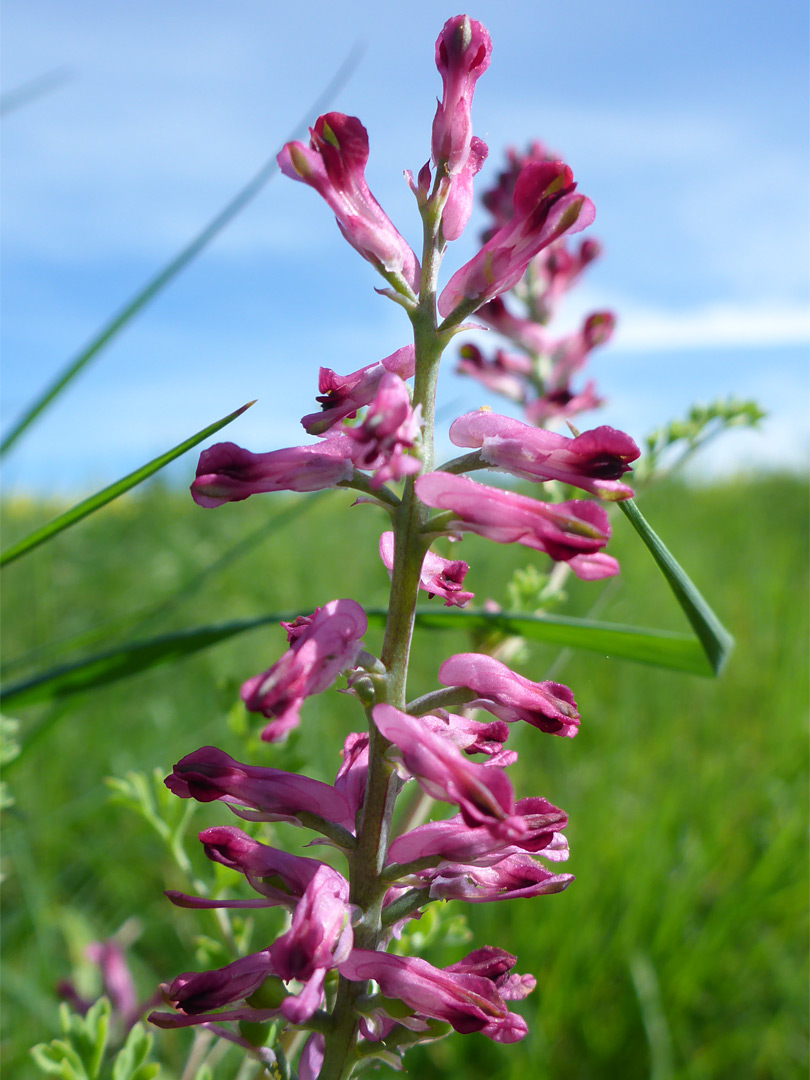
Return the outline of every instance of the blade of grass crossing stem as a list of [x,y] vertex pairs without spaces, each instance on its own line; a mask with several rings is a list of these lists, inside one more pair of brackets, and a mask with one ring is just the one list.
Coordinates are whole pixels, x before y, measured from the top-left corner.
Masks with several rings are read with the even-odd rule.
[[[694,674],[708,675],[712,673],[699,643],[692,636],[554,615],[540,616],[472,611],[421,611],[416,614],[416,625],[425,629],[453,629],[497,631],[551,644],[581,648],[611,656]],[[297,613],[274,614],[163,635],[141,642],[131,643],[64,665],[5,687],[0,694],[0,703],[6,708],[57,700],[70,695],[94,689],[159,665],[180,659],[243,633],[271,623],[292,620]],[[377,607],[366,612],[370,625],[384,626],[387,611]]]
[[715,675],[720,673],[733,647],[733,639],[691,580],[677,562],[663,542],[646,521],[633,499],[618,502],[620,508],[649,550],[699,639]]
[[[261,190],[278,169],[274,154],[228,204],[169,262],[142,287],[129,301],[104,324],[94,337],[62,370],[28,408],[0,443],[0,455],[5,454],[39,415],[124,326],[207,246]],[[285,141],[290,141],[305,134],[308,120],[319,113],[345,83],[357,65],[361,51],[359,46],[355,45],[323,92]]]
[[123,478],[86,499],[15,544],[0,555],[0,567],[7,565],[76,523],[150,477],[166,465],[234,420],[254,403],[250,402],[218,421],[202,430]]

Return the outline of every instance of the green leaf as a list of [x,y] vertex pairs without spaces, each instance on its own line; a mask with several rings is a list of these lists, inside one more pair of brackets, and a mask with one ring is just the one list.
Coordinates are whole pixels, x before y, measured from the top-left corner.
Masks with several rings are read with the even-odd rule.
[[664,576],[699,640],[713,674],[719,675],[733,647],[733,639],[691,580],[644,518],[633,500],[629,499],[618,503],[620,508],[649,550]]
[[234,420],[254,403],[250,402],[202,430],[123,478],[84,500],[49,523],[36,530],[4,552],[0,557],[0,567],[5,566],[81,520],[147,479],[166,465]]
[[[88,363],[97,354],[167,285],[216,237],[261,190],[278,169],[275,152],[255,175],[219,213],[173,258],[138,291],[129,301],[104,324],[95,336],[60,372],[28,408],[0,444],[0,456],[10,449],[30,425]],[[326,105],[345,83],[359,61],[360,49],[355,45],[323,92],[284,142],[296,139],[306,133],[309,118],[324,111]]]

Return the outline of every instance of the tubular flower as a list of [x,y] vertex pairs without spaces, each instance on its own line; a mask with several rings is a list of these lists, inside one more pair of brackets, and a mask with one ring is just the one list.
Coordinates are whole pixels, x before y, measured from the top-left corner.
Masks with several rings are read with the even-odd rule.
[[379,984],[381,993],[386,997],[401,1000],[419,1015],[446,1021],[457,1031],[464,1033],[478,1031],[494,1041],[508,1043],[520,1040],[528,1033],[525,1022],[520,1015],[509,1013],[504,999],[491,979],[481,975],[437,968],[416,957],[405,957],[364,949],[354,949],[348,959],[341,964],[339,970],[344,977],[354,981],[373,979]]
[[492,359],[487,359],[479,348],[473,344],[467,343],[460,348],[456,372],[472,377],[489,389],[521,404],[526,400],[528,387],[531,385],[532,365],[530,358],[516,353],[509,353],[499,348]]
[[407,386],[398,375],[387,371],[381,378],[377,392],[362,422],[355,427],[346,428],[346,436],[356,444],[352,459],[357,468],[374,472],[370,487],[377,488],[389,480],[399,480],[420,470],[420,459],[404,452],[414,447],[420,428],[421,407],[412,408]]
[[349,599],[331,601],[315,611],[305,627],[296,626],[294,640],[289,650],[267,671],[246,681],[241,688],[241,697],[248,709],[275,719],[263,729],[261,737],[266,741],[277,741],[299,724],[299,709],[305,698],[329,688],[341,672],[354,664],[361,647],[361,638],[367,627],[366,616],[359,604]]
[[519,543],[535,550],[547,552],[554,560],[569,562],[575,571],[574,558],[581,554],[591,554],[604,547],[611,533],[605,510],[593,503],[579,500],[551,504],[477,483],[467,477],[434,471],[418,477],[415,483],[417,497],[428,506],[449,511],[454,517],[442,527],[449,531],[466,531],[476,533],[500,543]]
[[450,439],[457,446],[479,448],[483,460],[514,475],[535,481],[560,480],[609,500],[619,500],[633,496],[633,490],[618,479],[632,468],[629,463],[639,457],[640,451],[629,435],[604,425],[572,438],[535,428],[520,421],[483,410],[464,415],[455,420],[450,429]]
[[329,785],[307,777],[271,768],[241,764],[216,747],[205,746],[181,759],[164,782],[173,793],[182,798],[193,798],[199,802],[224,801],[241,817],[250,820],[285,821],[299,825],[298,813],[314,814],[323,819],[352,828],[354,816],[345,796]]
[[[420,573],[419,588],[427,592],[431,598],[437,595],[445,599],[445,606],[465,607],[475,594],[462,590],[462,584],[469,567],[467,563],[461,560],[448,560],[428,550],[425,556]],[[394,533],[389,531],[381,535],[379,545],[379,556],[391,576],[394,562]]]
[[310,133],[309,147],[298,141],[287,143],[276,158],[283,174],[311,186],[323,197],[334,213],[339,227],[346,240],[365,258],[380,271],[400,276],[415,294],[419,286],[419,264],[416,256],[369,191],[364,174],[369,152],[368,136],[365,128],[357,118],[332,111],[318,118]]
[[513,854],[527,853],[537,854],[552,862],[565,861],[568,857],[567,841],[560,831],[567,823],[567,814],[540,797],[531,797],[516,801],[513,814],[523,819],[523,832],[514,841],[503,841],[485,829],[465,824],[461,815],[423,824],[393,840],[389,848],[388,857],[391,862],[402,864],[428,858],[455,863],[480,866],[490,866]]
[[354,471],[351,459],[353,448],[351,441],[344,436],[337,436],[312,445],[288,448],[259,454],[252,453],[231,442],[219,443],[202,452],[191,488],[192,497],[197,504],[207,508],[219,506],[227,502],[244,500],[253,494],[286,490],[300,492],[315,491],[335,487],[339,482],[351,479]]
[[445,863],[436,871],[430,874],[430,898],[446,900],[455,899],[475,903],[530,897],[563,891],[575,878],[570,874],[553,874],[527,855],[512,854],[491,866],[481,867],[459,864]]
[[316,399],[321,405],[321,411],[302,417],[301,424],[310,435],[321,435],[345,418],[353,418],[359,409],[371,403],[378,391],[381,379],[389,371],[406,380],[414,375],[414,345],[408,345],[377,362],[345,376],[340,376],[328,368],[320,367],[318,384],[319,394]]
[[524,827],[522,822],[514,818],[514,799],[511,785],[503,769],[471,762],[445,737],[430,730],[423,718],[416,719],[386,704],[373,707],[372,714],[375,724],[383,736],[394,744],[395,750],[390,752],[407,774],[413,775],[427,794],[458,805],[465,824],[472,826],[487,826],[498,836],[510,839],[521,835]]
[[483,708],[507,723],[522,720],[551,734],[572,737],[576,734],[580,721],[572,691],[562,684],[551,682],[536,683],[512,671],[495,657],[474,653],[452,655],[440,665],[438,676],[443,685],[466,687],[479,696],[470,706]]
[[488,32],[481,24],[465,15],[461,15],[448,19],[438,37],[435,46],[435,61],[443,82],[443,94],[434,117],[432,135],[432,159],[437,166],[444,165],[452,176],[459,173],[466,164],[472,140],[471,108],[473,92],[478,78],[488,69],[492,45]]
[[592,222],[594,215],[593,204],[585,197],[576,193],[571,170],[561,162],[528,163],[522,169],[515,186],[513,217],[509,223],[495,233],[475,256],[453,275],[440,296],[438,306],[440,314],[446,317],[459,305],[467,301],[474,301],[477,306],[513,287],[523,275],[530,260],[542,249],[565,234],[580,231]]

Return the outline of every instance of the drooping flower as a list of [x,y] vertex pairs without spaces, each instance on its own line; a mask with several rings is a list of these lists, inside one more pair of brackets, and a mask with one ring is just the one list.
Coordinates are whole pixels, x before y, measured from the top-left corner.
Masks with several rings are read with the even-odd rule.
[[414,345],[407,345],[377,362],[362,368],[346,376],[340,376],[330,369],[323,367],[319,368],[318,395],[316,399],[321,405],[321,411],[302,417],[301,424],[309,434],[321,435],[344,419],[354,417],[359,409],[371,403],[377,393],[382,378],[386,372],[392,372],[404,380],[412,377],[414,373]]
[[[469,568],[468,564],[461,560],[448,560],[428,550],[425,556],[420,573],[419,588],[427,592],[431,598],[436,595],[445,599],[445,606],[453,606],[464,607],[474,597],[474,593],[463,591],[462,586],[464,578]],[[394,565],[394,533],[389,531],[381,535],[379,545],[379,555],[390,576]]]
[[504,999],[491,979],[481,975],[436,968],[420,958],[400,956],[366,949],[354,949],[347,960],[340,965],[341,974],[352,981],[374,979],[385,997],[401,1000],[419,1015],[446,1021],[457,1031],[463,1033],[480,1032],[494,1041],[508,1043],[518,1041],[526,1035],[527,1027],[522,1017],[509,1012]]
[[339,482],[351,479],[354,471],[351,458],[354,448],[352,442],[344,436],[336,436],[308,446],[292,447],[265,453],[255,454],[230,442],[219,443],[202,452],[191,488],[192,497],[198,505],[209,508],[228,502],[244,500],[253,494],[286,490],[300,492],[315,491],[335,487]]
[[440,295],[438,306],[440,314],[446,317],[460,304],[470,300],[477,306],[513,287],[523,275],[530,260],[544,247],[568,233],[580,231],[592,222],[594,215],[593,204],[584,196],[576,194],[571,168],[561,162],[528,163],[522,169],[515,186],[513,218],[494,234],[474,257],[454,274]]
[[464,653],[451,656],[440,665],[438,678],[444,685],[466,687],[479,696],[469,706],[483,708],[507,723],[522,720],[549,733],[569,737],[576,735],[580,719],[571,690],[562,684],[551,682],[534,682],[516,673],[494,657],[476,653]]
[[341,232],[353,247],[379,270],[400,276],[415,294],[419,286],[419,263],[413,251],[396,229],[369,190],[364,175],[369,152],[368,135],[360,120],[334,111],[318,118],[310,133],[309,147],[298,141],[287,143],[277,157],[282,174],[310,185],[323,197],[334,213]]
[[555,560],[569,562],[576,574],[575,557],[581,554],[591,554],[605,546],[610,535],[610,526],[604,510],[592,502],[573,500],[552,504],[477,483],[464,476],[441,472],[431,472],[418,477],[415,483],[416,496],[427,505],[452,512],[452,519],[442,527],[447,530],[473,532],[500,543],[519,543],[535,550],[546,552]]
[[388,751],[407,773],[414,776],[427,795],[459,805],[463,820],[470,826],[485,826],[502,838],[512,838],[521,835],[524,824],[514,818],[514,798],[511,785],[503,768],[472,763],[446,738],[430,730],[423,718],[416,719],[387,704],[378,704],[372,710],[373,721],[383,736],[394,744],[395,751]]
[[629,463],[639,457],[640,451],[629,435],[604,425],[572,438],[537,428],[487,410],[479,410],[457,418],[449,430],[450,439],[457,446],[479,448],[483,460],[514,475],[536,481],[559,480],[610,500],[617,500],[632,497],[634,491],[618,479],[632,468]]
[[297,627],[292,645],[270,669],[246,681],[241,688],[241,697],[248,709],[274,719],[263,729],[261,737],[266,741],[277,741],[299,724],[299,710],[305,698],[329,688],[342,671],[353,665],[360,650],[362,635],[366,632],[367,620],[362,608],[352,599],[332,600],[315,611],[305,627]]
[[242,764],[214,746],[205,746],[181,759],[165,781],[166,786],[180,798],[193,798],[199,802],[224,801],[239,816],[249,820],[284,821],[299,825],[298,814],[313,814],[328,821],[353,829],[354,815],[344,795],[329,785],[310,778],[276,769]]
[[362,422],[354,427],[346,428],[346,437],[351,439],[356,447],[351,458],[358,469],[374,472],[370,487],[377,488],[389,480],[400,480],[419,471],[421,464],[419,458],[405,452],[414,448],[421,425],[421,406],[412,409],[408,387],[401,378],[392,372],[386,372],[380,380],[377,392]]

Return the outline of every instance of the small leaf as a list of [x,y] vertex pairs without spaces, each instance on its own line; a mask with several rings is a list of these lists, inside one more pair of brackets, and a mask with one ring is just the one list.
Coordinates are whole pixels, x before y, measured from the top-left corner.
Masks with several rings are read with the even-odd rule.
[[49,523],[36,530],[4,552],[0,557],[0,567],[7,565],[99,509],[142,482],[176,458],[180,456],[234,420],[254,403],[250,402],[212,424],[123,478],[84,500]]

